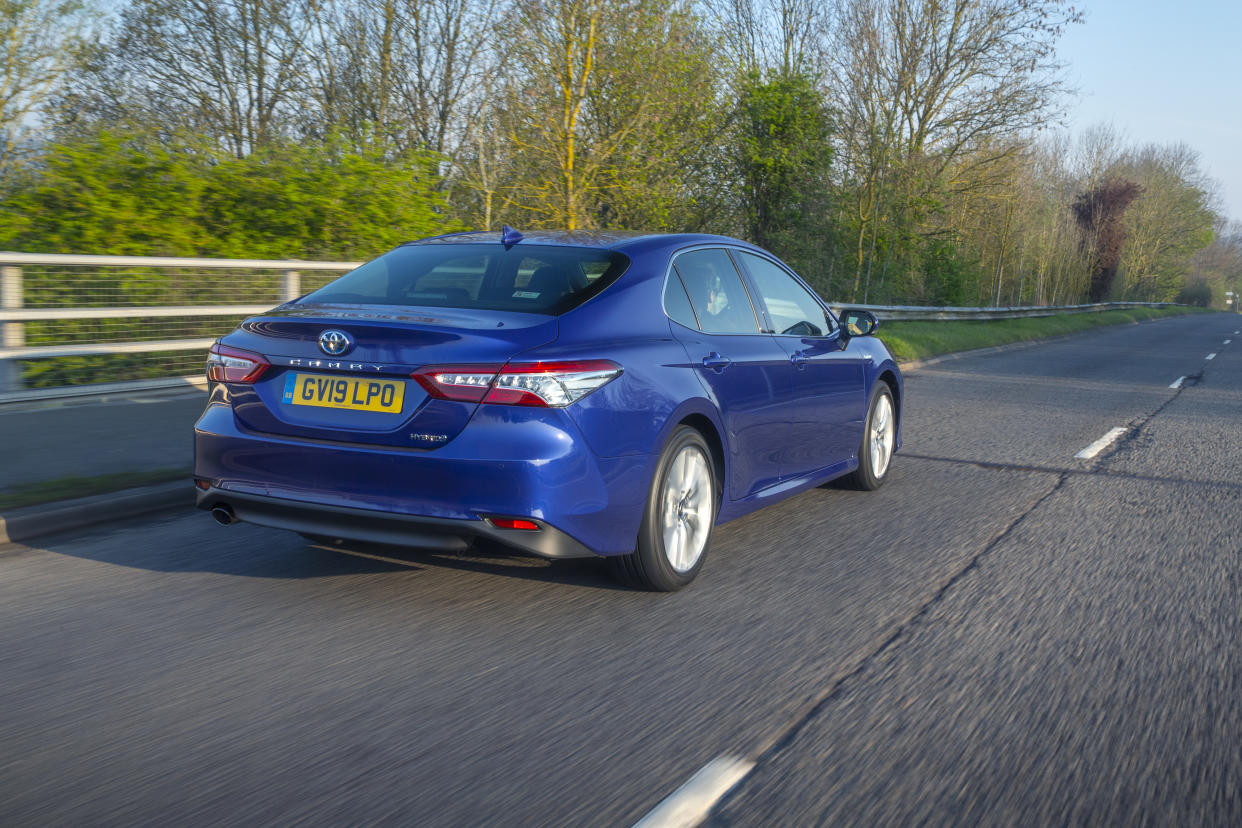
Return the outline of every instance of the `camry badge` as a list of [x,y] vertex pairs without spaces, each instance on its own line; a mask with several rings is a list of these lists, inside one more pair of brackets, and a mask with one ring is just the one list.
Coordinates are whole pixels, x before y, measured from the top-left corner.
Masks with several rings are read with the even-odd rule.
[[353,343],[349,335],[342,330],[330,329],[322,332],[319,337],[318,342],[320,348],[326,355],[337,356],[344,354],[352,347]]

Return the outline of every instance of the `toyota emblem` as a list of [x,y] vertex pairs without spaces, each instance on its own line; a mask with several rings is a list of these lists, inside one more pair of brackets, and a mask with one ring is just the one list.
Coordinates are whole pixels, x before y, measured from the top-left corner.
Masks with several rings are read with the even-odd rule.
[[326,354],[332,356],[338,356],[347,352],[352,347],[353,342],[349,335],[341,330],[330,329],[322,332],[319,337],[318,343],[321,350]]

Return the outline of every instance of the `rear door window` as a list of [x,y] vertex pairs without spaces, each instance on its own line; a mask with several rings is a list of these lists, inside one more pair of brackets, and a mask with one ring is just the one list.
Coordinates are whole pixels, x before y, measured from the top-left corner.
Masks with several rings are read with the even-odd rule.
[[681,279],[698,320],[700,330],[707,333],[721,334],[758,333],[760,328],[749,297],[738,273],[727,251],[722,248],[708,248],[683,253],[675,259],[674,270]]
[[698,329],[698,322],[686,291],[678,275],[675,271],[669,274],[665,287],[664,306],[667,314],[670,318],[684,326],[693,329]]

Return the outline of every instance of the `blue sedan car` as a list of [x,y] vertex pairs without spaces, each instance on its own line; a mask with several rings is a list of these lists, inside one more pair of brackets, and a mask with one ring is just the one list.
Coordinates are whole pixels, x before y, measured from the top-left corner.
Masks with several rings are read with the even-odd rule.
[[194,430],[197,503],[223,524],[241,521],[296,531],[319,541],[347,540],[455,550],[483,537],[546,558],[605,556],[623,582],[657,591],[681,589],[701,571],[714,526],[840,476],[867,490],[882,485],[901,441],[902,376],[866,311],[845,311],[840,319],[783,263],[759,247],[721,236],[505,231],[456,234],[403,244],[312,293],[245,322],[212,346],[207,365],[210,399]]

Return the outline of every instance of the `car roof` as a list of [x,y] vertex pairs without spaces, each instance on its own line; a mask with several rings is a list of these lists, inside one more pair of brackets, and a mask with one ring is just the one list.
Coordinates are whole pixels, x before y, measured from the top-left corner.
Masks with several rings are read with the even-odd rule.
[[[611,230],[574,230],[537,229],[523,232],[523,238],[516,244],[537,244],[596,248],[638,253],[660,248],[675,248],[694,244],[715,243],[724,243],[746,247],[754,247],[747,242],[720,235],[684,233],[678,234],[659,234]],[[502,243],[502,233],[497,231],[468,231],[448,234],[407,242],[406,245],[427,245],[479,243]]]

